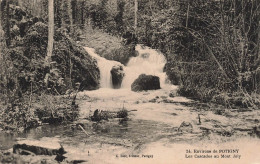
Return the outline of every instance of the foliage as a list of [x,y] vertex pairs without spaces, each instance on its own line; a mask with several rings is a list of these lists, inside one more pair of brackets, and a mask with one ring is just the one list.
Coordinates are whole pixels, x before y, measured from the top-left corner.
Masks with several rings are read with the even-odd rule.
[[[46,54],[48,27],[41,21],[37,18],[32,18],[26,14],[19,20],[14,17],[16,11],[11,13],[10,17],[13,19],[12,26],[18,28],[12,39],[11,46],[7,47],[4,39],[5,35],[0,25],[0,100],[0,125],[2,129],[9,130],[21,130],[30,128],[38,125],[41,121],[51,123],[55,120],[64,121],[72,121],[78,118],[78,110],[77,106],[68,99],[56,99],[53,95],[65,93],[69,89],[80,90],[97,88],[99,83],[99,71],[96,65],[96,61],[89,56],[83,48],[79,46],[64,32],[56,29],[54,39],[55,38],[53,56],[51,67],[46,67],[44,60]],[[11,9],[20,9],[20,8],[12,6]],[[39,102],[43,104],[37,106]]]
[[91,28],[93,27],[87,26],[83,36],[85,38],[81,41],[83,45],[94,48],[99,55],[109,60],[113,60],[118,61],[123,64],[127,64],[128,61],[131,56],[135,56],[134,45],[132,44],[127,45],[122,44],[122,41],[120,37],[113,36],[108,34],[104,32],[100,29],[95,29]]
[[[250,93],[255,92],[257,88],[255,84],[259,83],[254,77],[255,72],[258,67],[256,63],[259,51],[256,50],[259,43],[256,39],[259,34],[259,26],[258,22],[259,18],[259,4],[255,1],[239,3],[235,1],[230,2],[224,1],[194,1],[192,2],[184,2],[180,4],[180,9],[177,11],[184,15],[186,12],[186,17],[179,15],[180,24],[175,29],[179,31],[177,36],[179,37],[175,45],[175,50],[173,51],[176,55],[178,60],[178,65],[182,78],[182,86],[185,90],[189,90],[200,99],[207,101],[211,100],[215,96],[223,92],[231,93],[233,97],[236,93],[243,94],[238,97],[244,97],[243,100],[247,106],[254,106],[254,101],[250,95]],[[189,12],[189,16],[187,16],[187,12]]]
[[128,111],[126,109],[122,109],[118,111],[117,114],[117,118],[127,118],[128,116]]

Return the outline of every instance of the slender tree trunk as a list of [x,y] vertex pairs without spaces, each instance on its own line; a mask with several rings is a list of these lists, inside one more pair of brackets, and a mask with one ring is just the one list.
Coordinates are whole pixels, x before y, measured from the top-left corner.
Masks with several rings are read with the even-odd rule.
[[73,24],[77,24],[78,23],[77,19],[78,21],[77,16],[77,0],[72,0],[72,5],[71,3],[72,7],[72,12]]
[[5,24],[6,24],[5,28],[5,32],[6,42],[7,47],[9,47],[11,44],[10,28],[10,22],[9,7],[9,0],[6,0],[5,13]]
[[188,26],[189,14],[190,6],[188,1],[187,13],[186,16],[186,29]]
[[71,0],[67,0],[68,5],[67,3],[68,7],[68,12],[70,23],[70,29],[72,27],[73,23],[72,10],[71,4]]
[[81,12],[81,20],[82,28],[83,28],[85,23],[84,14],[84,9],[85,3],[86,2],[82,1]]
[[66,10],[65,5],[66,7],[64,0],[60,0],[61,2],[61,8],[60,6],[61,10],[60,8],[61,12],[60,11],[61,15],[60,13],[61,17],[61,27],[67,26],[66,25],[66,20],[65,22],[66,16],[66,11],[65,13]]
[[48,65],[50,65],[53,48],[54,38],[54,0],[49,0],[48,9],[48,45],[47,50],[46,61]]
[[137,23],[138,9],[138,0],[135,0],[135,13],[134,26],[135,36],[137,33]]

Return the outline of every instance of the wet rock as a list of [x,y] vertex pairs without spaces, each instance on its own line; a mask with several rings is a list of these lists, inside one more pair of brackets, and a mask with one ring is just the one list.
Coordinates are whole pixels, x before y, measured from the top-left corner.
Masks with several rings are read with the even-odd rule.
[[255,136],[259,138],[260,138],[260,125],[253,127],[252,131],[249,133],[251,136]]
[[183,121],[178,129],[179,133],[180,132],[192,133],[193,129],[193,127],[191,123]]
[[69,163],[75,164],[88,162],[87,161],[87,160],[74,160]]
[[152,99],[148,101],[152,103],[158,102],[157,101],[157,99],[155,98]]
[[170,91],[169,96],[169,97],[173,97],[172,98],[176,96],[177,96],[177,92],[174,90],[172,91]]
[[62,155],[66,153],[63,147],[62,147],[58,149],[54,149],[46,148],[38,146],[33,145],[21,144],[15,144],[13,147],[13,153],[23,155],[33,155],[31,154],[40,155]]
[[97,109],[94,112],[93,116],[89,117],[91,118],[91,121],[99,122],[103,120],[105,120],[117,118],[127,118],[128,116],[128,111],[126,109],[122,109],[116,112],[114,111],[105,111]]
[[125,76],[125,74],[123,70],[123,66],[121,65],[115,65],[117,66],[113,66],[110,72],[111,72],[112,80],[113,87],[114,89],[118,89],[121,88],[122,81],[124,76]]
[[61,154],[57,154],[55,158],[56,161],[61,162],[66,158],[66,157]]
[[234,130],[239,131],[240,131],[244,132],[249,131],[247,132],[252,131],[252,128],[250,128],[246,126],[237,126],[239,127],[234,127]]
[[222,127],[214,129],[214,132],[218,133],[220,135],[229,137],[233,135],[234,133],[234,129],[232,127],[228,126],[229,127]]
[[160,98],[165,99],[167,99],[167,96],[160,96]]
[[160,84],[159,77],[151,75],[148,75],[142,74],[132,83],[131,88],[131,90],[136,92],[149,90],[153,90],[160,89]]
[[13,154],[9,152],[0,152],[0,163],[16,163],[20,164],[21,163],[25,163],[25,162],[19,155]]
[[145,53],[141,54],[141,57],[145,59],[145,58],[149,58],[150,54],[148,53]]
[[101,110],[101,111],[98,109],[97,108],[94,112],[93,116],[91,116],[91,121],[96,121],[97,122],[103,120],[108,120],[108,117],[107,112],[105,112]]
[[224,109],[216,109],[214,112],[214,114],[218,115],[222,115],[226,112],[225,111]]

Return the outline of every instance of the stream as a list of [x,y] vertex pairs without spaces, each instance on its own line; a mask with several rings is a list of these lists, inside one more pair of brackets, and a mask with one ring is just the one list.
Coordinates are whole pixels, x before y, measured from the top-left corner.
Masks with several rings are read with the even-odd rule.
[[[215,150],[230,149],[239,149],[238,155],[241,155],[241,159],[235,158],[220,158],[216,160],[211,159],[210,163],[244,163],[245,160],[248,163],[260,162],[259,149],[260,142],[258,138],[251,133],[253,127],[259,125],[260,119],[260,111],[241,111],[237,109],[222,109],[224,114],[217,114],[212,110],[206,107],[202,107],[192,100],[177,95],[176,91],[178,87],[168,84],[163,69],[166,61],[162,54],[152,49],[138,45],[137,49],[140,54],[136,57],[131,58],[128,64],[123,67],[126,75],[122,83],[122,89],[112,89],[110,70],[115,65],[121,65],[119,62],[107,60],[97,55],[93,49],[86,47],[86,51],[91,55],[96,58],[100,69],[101,77],[101,88],[97,90],[80,92],[77,98],[77,102],[80,108],[80,120],[74,123],[62,125],[44,125],[20,134],[0,134],[0,149],[4,150],[11,149],[14,143],[24,143],[38,145],[48,147],[59,147],[61,144],[67,152],[66,159],[85,160],[89,163],[101,164],[106,163],[152,163],[156,164],[165,163],[200,163],[202,159],[194,157],[190,159],[185,155],[188,150],[201,149]],[[154,75],[160,77],[161,89],[139,92],[132,92],[130,88],[133,81],[142,73]],[[115,112],[125,108],[128,112],[128,119],[111,119],[98,123],[85,119],[92,115],[96,109]],[[75,125],[79,123],[82,125],[87,134]],[[181,128],[183,122],[190,123],[191,127],[189,126]],[[170,93],[175,93],[174,96],[169,96]]]

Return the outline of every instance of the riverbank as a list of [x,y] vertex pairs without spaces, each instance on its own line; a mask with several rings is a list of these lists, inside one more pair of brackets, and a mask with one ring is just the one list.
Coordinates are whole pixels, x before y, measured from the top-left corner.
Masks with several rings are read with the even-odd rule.
[[[254,127],[259,125],[259,111],[247,111],[223,109],[222,113],[216,112],[218,107],[210,107],[174,94],[176,87],[170,86],[169,87],[154,91],[141,92],[137,93],[126,89],[117,90],[109,89],[103,89],[92,91],[86,91],[78,93],[78,98],[80,113],[79,121],[72,124],[53,126],[43,126],[40,128],[30,130],[24,138],[18,139],[28,144],[33,143],[54,145],[52,141],[57,145],[62,145],[68,153],[66,154],[67,160],[86,160],[89,162],[102,163],[130,163],[134,162],[151,163],[171,163],[172,160],[177,161],[183,161],[189,163],[190,159],[185,158],[186,149],[218,149],[240,149],[239,155],[243,157],[240,159],[228,159],[229,162],[243,163],[245,160],[258,161],[255,149],[251,148],[259,144],[259,130],[254,132]],[[107,111],[117,111],[123,108],[128,111],[128,119],[110,119],[97,122],[90,121],[90,118],[96,109]],[[81,124],[87,134],[80,128],[75,125]],[[140,155],[141,157],[129,157],[129,155]],[[205,159],[197,159],[194,161],[200,162]],[[215,159],[206,159],[214,163]],[[228,162],[224,159],[219,159],[223,162]],[[154,155],[149,159],[148,155]],[[141,155],[147,155],[145,158]]]
[[[209,108],[204,104],[197,103],[191,100],[171,94],[176,90],[175,86],[165,89],[137,93],[126,89],[117,90],[109,89],[103,89],[92,91],[86,91],[78,94],[78,99],[80,111],[80,117],[79,121],[72,124],[53,126],[43,126],[28,132],[27,137],[19,139],[26,143],[38,143],[47,144],[54,140],[57,145],[62,144],[64,148],[68,153],[64,155],[73,160],[87,160],[88,162],[103,163],[130,163],[134,162],[155,163],[168,163],[172,160],[189,162],[190,159],[185,158],[186,149],[236,149],[240,150],[241,159],[229,159],[229,162],[243,163],[244,160],[259,160],[256,155],[257,151],[251,151],[252,146],[259,145],[259,129],[254,132],[254,127],[258,125],[260,120],[259,115],[259,111],[223,110],[221,114],[212,106]],[[96,109],[107,111],[117,111],[123,108],[129,112],[128,120],[118,119],[110,119],[106,121],[96,122],[91,121],[90,118]],[[153,158],[143,157],[138,158],[130,157],[128,155],[153,155]],[[80,128],[75,125],[81,124],[87,134]],[[205,159],[194,159],[199,162]],[[185,121],[187,126],[182,126]],[[215,159],[207,159],[212,162]],[[219,160],[225,162],[224,158]],[[197,117],[200,113],[200,119]]]

